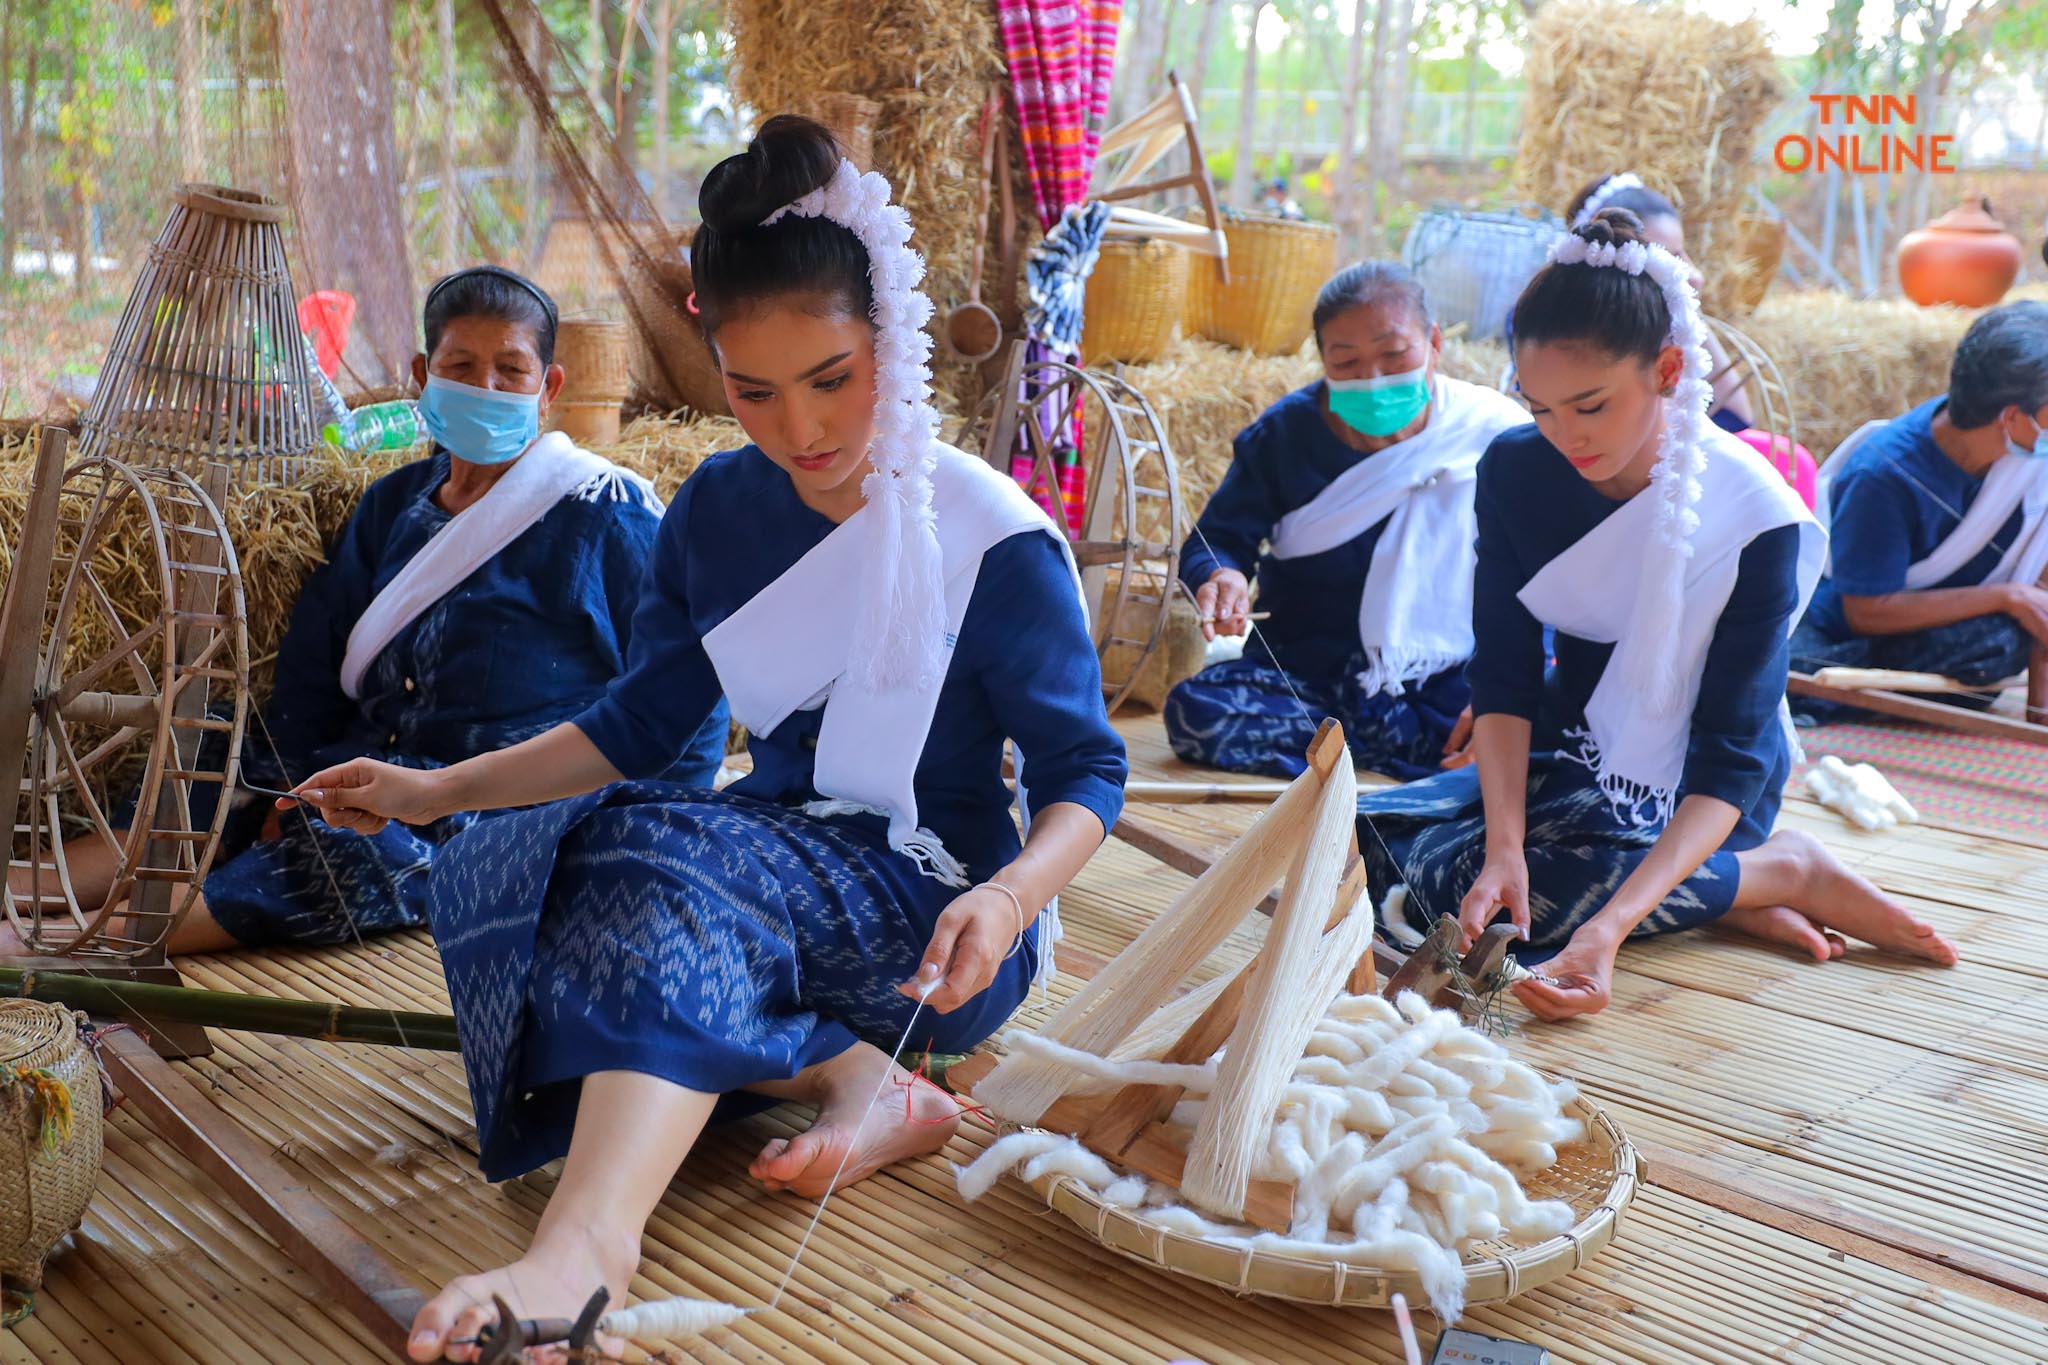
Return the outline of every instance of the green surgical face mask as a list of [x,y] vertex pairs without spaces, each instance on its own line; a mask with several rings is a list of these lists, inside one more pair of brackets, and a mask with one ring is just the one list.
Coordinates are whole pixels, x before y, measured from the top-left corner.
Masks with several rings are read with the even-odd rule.
[[1364,435],[1376,438],[1388,437],[1408,426],[1421,414],[1431,400],[1427,363],[1410,372],[1355,380],[1327,379],[1329,409],[1346,425]]

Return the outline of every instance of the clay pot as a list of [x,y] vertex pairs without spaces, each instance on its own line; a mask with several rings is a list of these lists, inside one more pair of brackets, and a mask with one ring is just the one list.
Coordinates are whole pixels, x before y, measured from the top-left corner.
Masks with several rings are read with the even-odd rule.
[[1995,305],[2013,285],[2020,269],[2021,243],[1991,214],[1988,199],[1964,202],[1924,227],[1906,235],[1897,249],[1897,267],[1901,288],[1908,297],[1923,306],[1945,303],[1975,308]]

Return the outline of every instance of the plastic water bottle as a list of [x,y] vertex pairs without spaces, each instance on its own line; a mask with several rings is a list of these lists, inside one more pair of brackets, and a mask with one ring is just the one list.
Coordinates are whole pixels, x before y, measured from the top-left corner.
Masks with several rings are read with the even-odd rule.
[[352,452],[391,450],[407,448],[424,439],[425,433],[415,400],[400,399],[391,401],[366,405],[347,415],[346,424],[330,423],[323,432],[325,439]]

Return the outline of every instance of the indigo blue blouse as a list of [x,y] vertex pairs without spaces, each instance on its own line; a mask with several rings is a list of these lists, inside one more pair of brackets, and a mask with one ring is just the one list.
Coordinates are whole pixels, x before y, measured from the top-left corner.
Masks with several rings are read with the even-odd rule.
[[[913,781],[919,818],[980,881],[1015,857],[1020,845],[1001,765],[1006,736],[1022,751],[1032,812],[1063,801],[1085,806],[1109,828],[1120,814],[1126,765],[1123,743],[1104,713],[1098,660],[1062,549],[1035,530],[1007,538],[985,554]],[[788,477],[753,446],[713,455],[683,484],[661,524],[644,596],[633,624],[628,670],[575,722],[624,776],[651,776],[671,761],[720,696],[720,685],[701,639],[832,533],[835,523],[802,503]],[[783,805],[815,801],[815,748],[823,711],[796,711],[769,734],[749,736],[754,771],[730,790]]]
[[1348,542],[1318,554],[1283,560],[1263,552],[1263,543],[1283,516],[1309,503],[1342,473],[1371,456],[1350,447],[1329,428],[1322,411],[1323,380],[1284,396],[1235,438],[1232,462],[1184,546],[1180,574],[1190,591],[1199,589],[1218,568],[1236,569],[1258,584],[1258,609],[1271,614],[1259,633],[1283,668],[1309,677],[1334,678],[1346,674],[1348,659],[1359,650],[1358,594],[1387,521],[1381,521]]
[[[252,726],[247,747],[251,768],[273,780],[295,781],[326,765],[365,754],[408,756],[438,767],[515,743],[580,714],[625,667],[633,621],[658,523],[657,513],[636,500],[566,498],[405,628],[380,652],[363,676],[361,699],[349,699],[338,682],[349,633],[371,601],[452,518],[433,498],[449,474],[449,456],[438,451],[380,478],[367,490],[324,565],[309,576],[279,647],[274,691],[264,717],[285,771],[280,774],[262,731]],[[668,753],[671,760],[689,749],[694,760],[671,776],[709,785],[723,751],[724,707],[716,695],[696,716],[706,732],[695,746],[680,742]]]
[[[1833,640],[1852,636],[1843,611],[1841,596],[1881,596],[1904,590],[1907,567],[1927,557],[1954,531],[1982,489],[1985,479],[1968,474],[1944,454],[1933,436],[1931,421],[1946,403],[1945,396],[1918,405],[1863,441],[1851,454],[1829,488],[1831,572],[1818,586],[1806,618]],[[2016,508],[2008,522],[1971,561],[1929,590],[1976,586],[1987,578],[2023,527],[2023,512]]]
[[[1475,715],[1506,713],[1532,721],[1536,749],[1562,748],[1564,730],[1584,725],[1584,712],[1614,646],[1555,632],[1555,669],[1545,676],[1544,626],[1516,595],[1543,567],[1623,505],[1599,492],[1530,424],[1495,438],[1479,465],[1476,501],[1478,536],[1474,610],[1476,651],[1468,670]],[[1789,665],[1789,631],[1798,600],[1799,526],[1783,526],[1758,535],[1741,553],[1736,583],[1711,638],[1678,799],[1695,793],[1720,798],[1750,816],[1767,804],[1772,815],[1791,766],[1789,746],[1779,716]]]

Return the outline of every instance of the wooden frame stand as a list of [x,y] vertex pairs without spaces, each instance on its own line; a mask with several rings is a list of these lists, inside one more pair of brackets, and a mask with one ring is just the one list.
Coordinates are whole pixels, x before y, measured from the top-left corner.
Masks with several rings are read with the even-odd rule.
[[[1214,1089],[1187,1148],[1167,1121],[1186,1091],[1178,1084],[1137,1082],[1103,1093],[1045,1093],[1047,1062],[1022,1052],[1008,1077],[1011,1059],[981,1053],[949,1068],[948,1083],[1017,1122],[1073,1135],[1093,1152],[1183,1193],[1208,1212],[1280,1233],[1291,1227],[1295,1188],[1289,1183],[1211,1175],[1217,1151],[1243,1141],[1244,1124],[1220,1122],[1219,1112],[1255,1116],[1248,1130],[1259,1134],[1286,1075],[1251,1075],[1253,1056],[1297,1057],[1314,1020],[1302,1018],[1301,1001],[1378,991],[1382,964],[1393,969],[1388,996],[1412,989],[1438,1003],[1471,973],[1496,973],[1513,929],[1497,926],[1461,961],[1456,955],[1457,923],[1441,919],[1425,946],[1404,958],[1372,940],[1373,913],[1357,839],[1356,781],[1340,727],[1326,720],[1309,749],[1309,765],[1250,831],[1218,859],[1169,846],[1167,860],[1198,876],[1197,882],[1040,1031],[1046,1040],[1107,1057],[1138,1034],[1172,1041],[1131,1052],[1169,1064],[1202,1065],[1224,1050]],[[1248,911],[1284,869],[1284,879],[1263,945],[1238,972],[1175,997],[1180,982],[1152,975],[1158,964],[1193,965],[1234,927],[1233,908]]]

